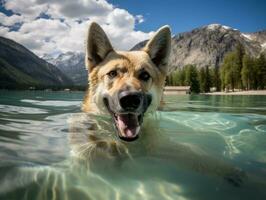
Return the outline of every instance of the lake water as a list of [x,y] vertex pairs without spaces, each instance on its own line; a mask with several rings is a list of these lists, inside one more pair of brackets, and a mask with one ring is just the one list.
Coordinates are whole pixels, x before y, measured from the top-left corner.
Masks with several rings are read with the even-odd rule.
[[[69,140],[72,129],[70,127],[74,124],[77,134],[86,134],[92,125],[90,123],[99,121],[106,126],[99,126],[99,133],[118,140],[111,132],[113,127],[108,116],[85,116],[79,111],[83,96],[83,92],[37,92],[24,91],[16,92],[0,91],[0,199],[10,200],[15,199],[79,199],[171,199],[175,200],[198,199],[206,200],[221,199],[259,199],[266,199],[266,96],[166,96],[164,109],[149,117],[158,120],[153,124],[149,124],[139,139],[135,142],[124,144],[129,148],[128,158],[120,159],[105,159],[99,162],[94,166],[89,166],[85,158],[81,159],[74,155]],[[147,154],[141,141],[145,136],[145,131],[155,135],[154,131],[160,135],[154,150],[161,148],[158,154]],[[219,168],[220,165],[239,170],[225,173],[223,167]],[[100,127],[106,127],[110,129],[108,133],[104,133],[105,129]],[[84,146],[86,151],[86,142],[82,141]],[[212,167],[217,164],[217,171]],[[181,149],[186,146],[189,150]],[[197,168],[198,162],[201,168]]]

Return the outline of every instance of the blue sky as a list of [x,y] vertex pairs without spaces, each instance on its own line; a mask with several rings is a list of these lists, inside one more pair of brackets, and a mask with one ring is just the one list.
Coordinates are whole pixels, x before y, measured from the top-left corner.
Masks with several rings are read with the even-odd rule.
[[93,21],[99,23],[106,32],[112,43],[115,48],[123,50],[129,49],[139,42],[150,38],[159,27],[166,24],[171,26],[173,35],[180,32],[190,31],[195,28],[210,24],[217,23],[237,29],[243,32],[253,32],[266,29],[266,0],[215,0],[181,0],[166,0],[162,1],[158,0],[151,1],[147,0],[74,0],[0,0],[0,36],[6,37],[14,40],[22,44],[40,56],[46,54],[55,55],[62,52],[73,51],[84,52],[84,43],[88,26]]
[[150,31],[155,29],[164,24],[168,24],[171,26],[174,33],[188,31],[194,28],[208,24],[217,23],[229,26],[238,29],[243,32],[252,32],[264,29],[266,29],[266,0],[166,0],[158,1],[160,0],[148,1],[150,0],[139,1],[109,0],[110,3],[128,10],[131,13],[136,15],[140,14],[144,16],[145,22],[138,25],[137,28],[143,31]]

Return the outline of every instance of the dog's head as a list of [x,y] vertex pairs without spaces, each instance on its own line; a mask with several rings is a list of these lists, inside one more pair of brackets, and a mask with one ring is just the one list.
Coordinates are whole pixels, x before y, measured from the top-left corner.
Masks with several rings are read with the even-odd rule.
[[144,48],[138,51],[115,51],[102,28],[97,23],[92,23],[89,28],[86,45],[86,65],[89,70],[89,93],[84,103],[83,108],[89,110],[93,109],[88,107],[95,107],[103,113],[107,113],[112,116],[120,138],[127,141],[132,141],[138,138],[139,133],[145,112],[154,111],[157,109],[160,103],[167,71],[167,63],[169,55],[171,42],[171,35],[169,27],[165,26],[159,29],[151,39],[147,43]]

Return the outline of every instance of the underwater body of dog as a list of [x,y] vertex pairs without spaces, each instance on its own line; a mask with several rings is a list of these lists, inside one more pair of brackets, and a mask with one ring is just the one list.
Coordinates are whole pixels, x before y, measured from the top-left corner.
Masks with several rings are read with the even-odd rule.
[[[190,145],[170,141],[164,137],[164,134],[160,132],[158,124],[160,119],[154,113],[160,106],[163,93],[163,89],[168,70],[167,64],[171,46],[171,33],[168,26],[161,27],[148,42],[144,48],[138,51],[115,51],[103,30],[98,24],[92,23],[88,31],[86,51],[86,66],[89,71],[89,88],[85,96],[82,109],[90,117],[82,116],[73,117],[71,122],[72,126],[71,130],[70,139],[71,148],[74,156],[84,160],[91,166],[96,165],[97,170],[102,167],[106,170],[111,163],[120,164],[126,159],[130,159],[134,162],[136,158],[144,157],[148,155],[161,161],[177,163],[178,167],[183,166],[192,170],[206,174],[221,176],[229,182],[236,186],[240,185],[246,175],[239,169],[235,168],[224,162],[210,157],[200,149]],[[97,115],[105,116],[111,118],[111,121],[105,120]],[[82,126],[87,132],[80,131]],[[84,128],[84,124],[89,124],[89,127]],[[101,163],[99,166],[97,162]]]

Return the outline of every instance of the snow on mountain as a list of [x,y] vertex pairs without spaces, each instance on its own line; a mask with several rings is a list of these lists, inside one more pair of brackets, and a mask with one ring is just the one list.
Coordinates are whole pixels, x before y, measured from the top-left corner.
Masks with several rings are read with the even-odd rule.
[[[243,45],[247,53],[253,56],[257,56],[261,53],[265,52],[263,47],[266,42],[266,31],[262,31],[254,33],[242,33],[238,30],[230,27],[219,24],[212,24],[205,26],[194,29],[192,31],[176,34],[172,39],[171,51],[169,64],[170,68],[169,70],[172,71],[177,68],[181,68],[188,64],[193,64],[198,67],[202,67],[208,65],[214,67],[219,67],[223,61],[224,56],[229,52],[235,49],[239,43]],[[143,41],[138,44],[131,49],[134,50],[141,49],[145,45],[147,41]]]
[[84,53],[76,52],[67,52],[65,53],[59,54],[57,57],[53,58],[54,57],[48,55],[44,55],[43,58],[44,59],[54,65],[58,68],[64,73],[73,81],[75,85],[80,85],[84,86],[88,84],[88,73],[86,69],[85,68],[84,57]]
[[239,31],[236,29],[234,29],[228,26],[223,25],[219,24],[211,24],[206,26],[205,26],[208,30],[212,30],[213,31],[219,29],[230,30]]
[[249,34],[240,33],[242,34],[240,35],[249,40],[252,40],[252,36]]

